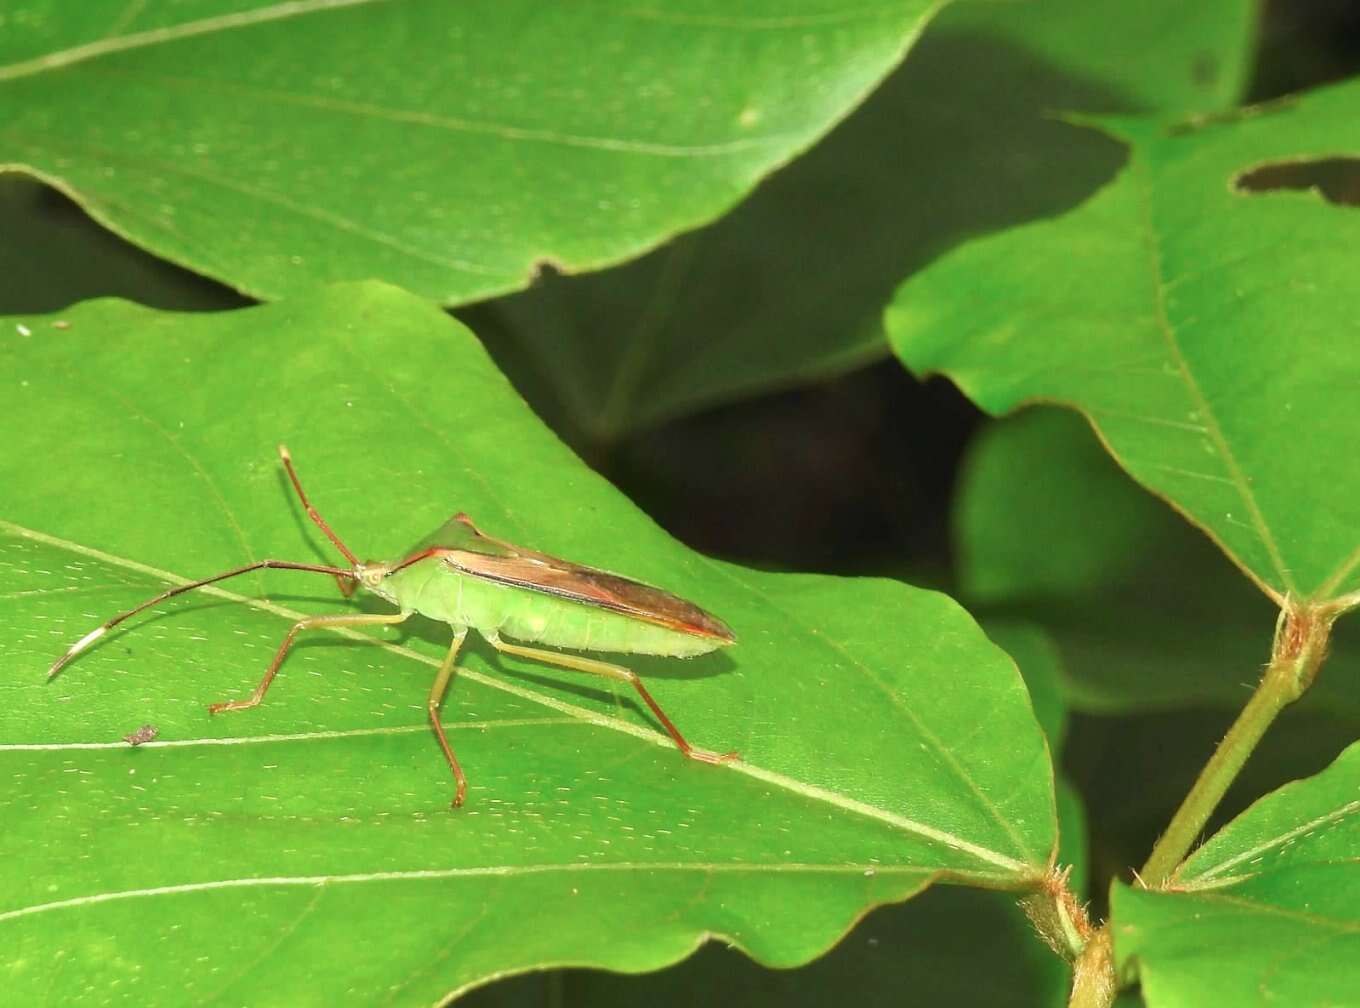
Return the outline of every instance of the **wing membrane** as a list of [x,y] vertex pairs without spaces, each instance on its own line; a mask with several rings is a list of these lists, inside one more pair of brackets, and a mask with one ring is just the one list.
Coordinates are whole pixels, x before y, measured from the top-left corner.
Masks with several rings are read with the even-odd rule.
[[682,632],[729,642],[735,640],[731,631],[724,623],[694,604],[671,593],[622,576],[520,547],[481,533],[466,514],[459,513],[420,545],[450,550],[440,559],[453,569],[469,575],[609,609]]

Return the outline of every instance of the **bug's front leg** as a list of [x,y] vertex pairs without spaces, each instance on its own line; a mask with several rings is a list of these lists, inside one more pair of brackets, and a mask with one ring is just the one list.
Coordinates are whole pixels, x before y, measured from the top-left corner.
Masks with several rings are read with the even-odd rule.
[[409,617],[408,613],[390,614],[343,614],[311,617],[301,620],[293,625],[280,646],[262,679],[248,699],[242,700],[230,700],[209,705],[209,711],[215,714],[223,711],[246,709],[258,705],[262,700],[298,633],[305,629],[371,625],[388,625],[401,623]]

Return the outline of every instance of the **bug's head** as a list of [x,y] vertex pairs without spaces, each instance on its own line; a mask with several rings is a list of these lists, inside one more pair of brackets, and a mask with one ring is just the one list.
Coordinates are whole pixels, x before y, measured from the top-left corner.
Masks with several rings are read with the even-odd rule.
[[354,564],[354,574],[357,584],[389,601],[394,601],[392,594],[385,586],[386,579],[392,571],[391,564],[370,561]]

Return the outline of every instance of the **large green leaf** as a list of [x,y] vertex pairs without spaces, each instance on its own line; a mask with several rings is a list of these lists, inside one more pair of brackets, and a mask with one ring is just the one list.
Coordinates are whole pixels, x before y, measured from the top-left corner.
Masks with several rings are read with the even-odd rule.
[[1356,744],[1316,777],[1290,784],[1258,801],[1196,852],[1172,880],[1173,892],[1154,892],[1116,885],[1113,897],[1116,951],[1121,964],[1136,963],[1149,1008],[1174,1008],[1209,1004],[1327,1006],[1360,1003],[1360,776],[1360,744]]
[[[792,965],[820,953],[871,905],[905,898],[937,878],[1021,890],[1043,873],[1056,840],[1049,754],[1013,664],[948,597],[884,580],[765,574],[702,558],[669,538],[538,424],[466,330],[428,304],[384,286],[334,288],[307,300],[210,316],[165,314],[110,300],[0,326],[0,369],[8,396],[0,458],[0,561],[8,582],[0,758],[7,786],[0,805],[0,916],[8,997],[68,1001],[182,988],[185,1001],[431,1000],[491,976],[551,963],[654,969],[719,934],[767,964]],[[684,761],[623,691],[473,648],[443,713],[472,784],[466,809],[449,812],[450,778],[424,722],[424,700],[449,629],[413,620],[400,641],[374,644],[319,633],[297,649],[261,708],[211,717],[203,705],[247,691],[297,613],[345,610],[328,581],[295,573],[253,577],[166,606],[104,640],[44,686],[45,666],[98,621],[173,582],[265,556],[310,561],[333,553],[297,509],[271,450],[287,439],[316,504],[359,553],[391,557],[461,508],[491,533],[666,586],[715,611],[737,630],[738,647],[694,661],[637,660],[660,701],[698,745],[740,749],[744,762],[720,768]],[[117,739],[144,721],[159,726],[160,740],[132,751]]]
[[[537,1008],[544,1004],[605,1008],[644,1002],[657,1008],[736,1003],[748,1008],[794,1008],[825,1005],[854,991],[868,995],[871,1003],[909,991],[909,1005],[984,1004],[991,1008],[1065,1006],[1071,979],[1068,964],[1036,940],[1033,925],[1012,895],[950,886],[933,888],[908,903],[879,908],[868,915],[830,952],[802,968],[774,971],[763,969],[727,946],[710,942],[694,956],[663,971],[639,978],[594,970],[561,970],[520,976],[482,988],[467,999],[468,1008]],[[1086,879],[1085,817],[1079,801],[1071,789],[1060,784],[1057,803],[1062,841],[1059,863],[1072,866],[1071,885],[1080,898]],[[1032,661],[1026,676],[1043,674]]]
[[[1274,615],[1270,606],[1209,540],[1121,472],[1081,417],[1068,410],[1031,408],[988,427],[972,444],[960,477],[954,518],[959,591],[966,604],[987,613],[1008,613],[1036,621],[1050,633],[1063,655],[1064,693],[1076,708],[1102,712],[1241,705],[1269,655]],[[1354,687],[1355,628],[1345,620],[1337,628],[1331,657],[1303,705],[1360,716],[1360,696]]]
[[555,421],[600,442],[721,401],[842,372],[887,353],[880,313],[900,279],[969,236],[1053,215],[1077,204],[1117,172],[1123,154],[1112,141],[1054,120],[1053,109],[1104,111],[1219,109],[1234,100],[1249,59],[1254,3],[1216,0],[1188,8],[1179,0],[1137,3],[1048,0],[1044,3],[958,4],[945,9],[904,64],[853,115],[813,150],[762,184],[752,197],[717,223],[618,270],[582,277],[547,276],[530,290],[479,309],[478,324],[494,319],[492,348]]
[[1360,143],[1359,84],[1347,84],[1271,109],[1175,129],[1154,121],[1121,120],[1108,126],[1130,142],[1130,162],[1119,178],[1075,212],[962,247],[903,284],[887,316],[897,353],[915,372],[946,372],[985,410],[1001,414],[1031,400],[1057,401],[1084,410],[1124,468],[1207,530],[1269,596],[1324,600],[1360,586],[1360,469],[1353,465],[1351,443],[1360,427],[1360,321],[1353,282],[1360,245],[1360,215],[1307,192],[1244,193],[1234,181],[1257,165],[1355,149]]
[[524,0],[366,2],[362,0],[215,0],[130,6],[108,0],[74,9],[55,0],[30,0],[8,9],[0,56],[0,166],[33,174],[73,195],[96,219],[153,252],[256,296],[277,297],[324,280],[381,277],[442,301],[456,302],[522,287],[543,262],[580,270],[627,258],[730,207],[763,175],[807,146],[842,116],[898,61],[938,4],[933,0],[847,9],[827,0],[745,3],[738,12],[705,0],[624,9],[608,1],[548,4]]

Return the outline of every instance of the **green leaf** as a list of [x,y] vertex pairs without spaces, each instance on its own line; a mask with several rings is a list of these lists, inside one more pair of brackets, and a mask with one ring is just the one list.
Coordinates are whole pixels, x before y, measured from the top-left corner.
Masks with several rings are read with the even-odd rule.
[[[187,1001],[435,1000],[489,977],[555,963],[648,970],[683,957],[706,935],[720,935],[769,965],[794,965],[821,953],[870,906],[906,898],[937,878],[1015,890],[1034,885],[1055,846],[1052,773],[1046,747],[1014,665],[948,597],[884,580],[759,573],[700,557],[669,538],[542,427],[464,329],[428,303],[375,284],[228,314],[170,315],[115,301],[89,302],[59,316],[0,322],[0,370],[7,391],[0,484],[9,488],[0,522],[0,562],[8,582],[1,726],[0,920],[9,997],[73,1002],[92,990],[133,998],[173,988]],[[450,813],[451,780],[425,723],[425,698],[450,631],[417,619],[373,644],[316,632],[297,647],[259,709],[208,716],[204,704],[244,695],[298,614],[348,610],[328,579],[283,573],[247,577],[159,607],[103,640],[45,685],[43,670],[92,626],[175,582],[265,557],[313,562],[335,554],[300,512],[272,452],[286,439],[315,505],[359,554],[392,557],[461,508],[491,534],[668,587],[717,613],[737,631],[738,647],[693,661],[628,660],[696,745],[740,749],[743,762],[719,768],[684,761],[626,690],[472,647],[442,714],[471,782],[468,807]],[[117,740],[144,722],[160,728],[157,741],[132,750]]]
[[1171,884],[1186,890],[1227,887],[1277,871],[1309,865],[1354,860],[1360,849],[1360,743],[1349,748],[1329,768],[1306,780],[1290,783],[1258,801],[1198,849],[1174,876]]
[[1005,650],[1016,662],[1024,679],[1039,723],[1053,752],[1061,752],[1066,730],[1067,704],[1062,688],[1064,673],[1060,656],[1051,636],[1037,625],[1014,620],[986,620],[983,625],[989,637]]
[[1326,1006],[1360,1002],[1360,774],[1360,744],[1351,746],[1332,766],[1312,778],[1289,784],[1257,802],[1195,852],[1172,880],[1175,892],[1154,892],[1116,885],[1113,895],[1115,951],[1122,966],[1135,962],[1149,1008],[1212,1004]]
[[[1065,410],[1032,408],[984,428],[971,444],[963,464],[953,517],[957,575],[962,593],[975,603],[994,606],[1035,599],[1057,603],[1089,594],[1098,596],[1129,579],[1145,558],[1142,552],[1163,530],[1176,527],[1172,512],[1151,495],[1143,492],[1112,462],[1081,418]],[[1036,479],[1041,472],[1062,478]]]
[[[1032,619],[1052,636],[1062,656],[1062,693],[1078,709],[1107,713],[1201,706],[1241,706],[1270,653],[1273,614],[1269,602],[1245,580],[1208,539],[1128,478],[1101,446],[1084,420],[1068,410],[1031,408],[988,427],[975,440],[963,465],[954,517],[958,578],[964,602],[984,613]],[[1350,672],[1356,665],[1355,629],[1345,620],[1336,628],[1331,657],[1302,706],[1360,717],[1360,704]]]
[[[712,942],[684,962],[645,977],[631,977],[591,970],[554,971],[518,977],[480,989],[462,1002],[469,1008],[515,1008],[553,1004],[602,1008],[644,1001],[659,1008],[709,1003],[719,991],[722,1004],[792,1008],[826,1005],[850,992],[911,991],[910,1005],[972,1004],[1022,1008],[1066,1005],[1071,978],[1066,962],[1035,940],[1034,928],[1012,895],[949,887],[935,887],[909,902],[874,910],[824,956],[800,968],[774,971],[763,969],[728,947]],[[1073,790],[1060,783],[1057,795],[1062,846],[1059,863],[1072,866],[1072,891],[1082,893],[1087,870],[1084,812]]]
[[[899,280],[970,236],[1054,215],[1079,203],[1115,173],[1122,159],[1118,144],[1054,120],[1052,110],[1217,109],[1232,102],[1249,61],[1254,4],[1237,0],[1200,3],[1192,13],[1178,0],[1126,4],[1048,0],[1041,4],[958,4],[946,8],[905,62],[856,112],[811,151],[763,183],[747,201],[717,223],[618,270],[582,277],[545,276],[532,290],[478,309],[475,320],[493,339],[491,349],[557,425],[599,443],[722,402],[847,371],[886,354],[881,311]],[[960,66],[985,67],[986,73],[960,74]]]
[[[1043,62],[1062,69],[1074,81],[1097,82],[1119,96],[1121,105],[1144,111],[1183,112],[1211,112],[1231,107],[1241,96],[1252,68],[1257,5],[1241,0],[1215,0],[1190,6],[1170,0],[1133,4],[1071,0],[1050,0],[1044,3],[1008,3],[995,10],[983,4],[957,7],[948,22],[1008,37]],[[1091,106],[1064,103],[1053,108],[1090,110]]]
[[1223,121],[1173,129],[1153,121],[1119,120],[1109,126],[1130,141],[1130,163],[1117,180],[1073,213],[962,247],[903,284],[886,318],[897,354],[917,373],[945,372],[982,408],[1000,415],[1029,400],[1055,401],[1084,411],[1125,470],[1202,526],[1272,599],[1328,600],[1360,586],[1360,471],[1352,463],[1350,443],[1360,426],[1360,346],[1353,278],[1360,216],[1308,192],[1244,193],[1234,179],[1262,163],[1297,159],[1360,144],[1360,125],[1353,113],[1360,86],[1349,84]]
[[49,0],[9,24],[0,61],[0,166],[34,175],[66,191],[102,223],[151,251],[258,297],[279,297],[324,281],[380,277],[444,302],[461,302],[522,287],[545,262],[570,270],[594,268],[629,257],[730,207],[765,174],[815,141],[896,63],[938,5],[929,0],[849,10],[823,0],[747,3],[736,14],[701,0],[635,9],[608,3],[304,0],[292,4],[220,0],[71,14]]

